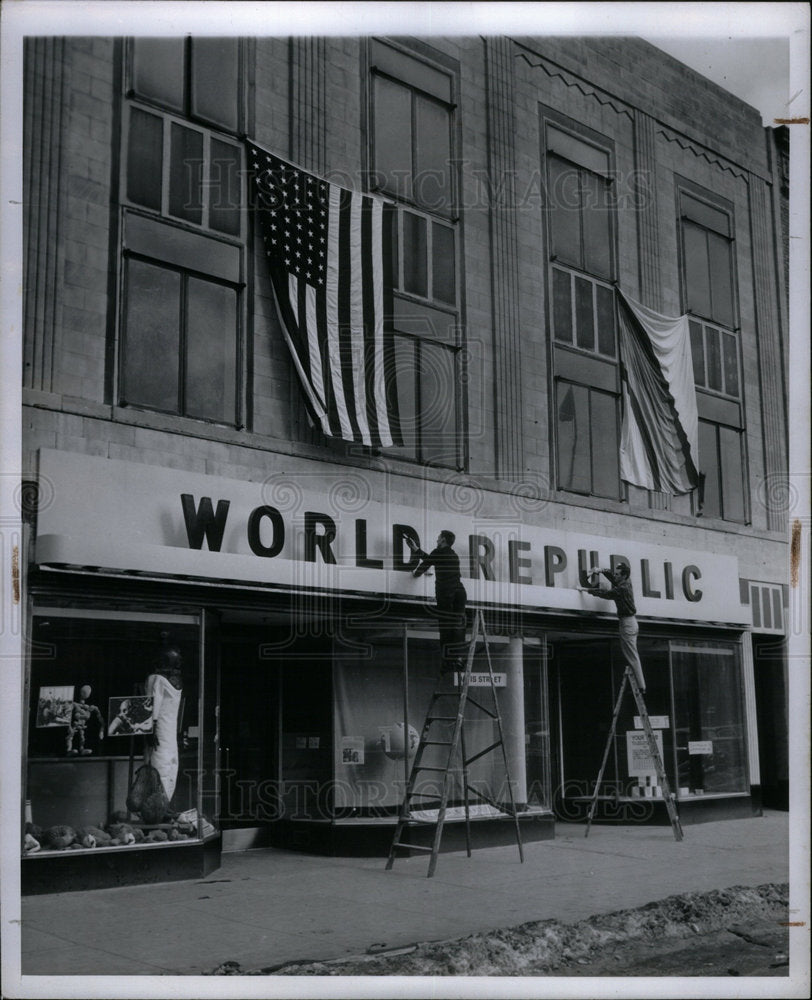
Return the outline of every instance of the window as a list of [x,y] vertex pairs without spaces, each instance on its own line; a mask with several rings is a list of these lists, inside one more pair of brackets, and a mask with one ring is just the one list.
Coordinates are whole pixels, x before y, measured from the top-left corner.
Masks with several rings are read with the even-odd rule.
[[678,780],[678,794],[681,799],[695,795],[735,793],[748,792],[746,752],[746,738],[740,682],[740,669],[735,647],[730,644],[706,641],[688,644],[671,642],[671,655]]
[[611,162],[608,148],[568,130],[557,120],[546,120],[544,129],[547,176],[547,213],[550,256],[550,325],[552,330],[555,416],[554,421],[558,488],[576,493],[619,499],[622,493],[619,472],[619,374],[614,291],[611,284],[614,273],[614,208],[610,174]]
[[232,132],[238,132],[240,124],[240,51],[238,38],[139,38],[131,40],[131,95],[196,120],[206,122]]
[[742,433],[739,428],[726,426],[711,421],[699,419],[699,451],[701,470],[700,500],[704,515],[741,523],[745,521],[742,442]]
[[125,306],[121,400],[125,403],[162,411],[228,423],[236,422],[236,325],[238,292],[236,288],[201,278],[181,269],[172,269],[157,263],[128,256],[125,260]]
[[[146,612],[56,608],[39,608],[32,620],[33,639],[27,712],[27,759],[25,796],[30,812],[29,834],[42,850],[27,840],[24,850],[34,859],[66,850],[113,850],[130,843],[148,850],[163,841],[149,834],[160,823],[167,841],[196,841],[214,834],[218,817],[212,789],[216,764],[216,685],[205,686],[200,663],[201,635],[199,620],[192,616],[154,616]],[[137,808],[129,801],[135,755],[137,768],[146,751],[153,718],[174,751],[173,760],[156,763],[168,801],[163,815]],[[128,816],[126,828],[121,829],[121,814]],[[160,707],[156,707],[154,696],[161,692]]]
[[397,387],[404,447],[391,449],[391,453],[427,464],[458,467],[461,461],[459,415],[459,353],[461,346],[459,310],[458,227],[453,217],[455,180],[452,155],[452,76],[382,42],[370,42],[370,157],[372,186],[400,203],[393,228],[392,268]]
[[373,40],[370,45],[370,66],[372,74],[372,158],[374,186],[402,201],[410,203],[441,215],[450,216],[454,205],[454,173],[452,167],[452,79],[449,74],[436,69],[388,45]]
[[620,487],[618,449],[618,400],[616,394],[562,380],[556,379],[556,428],[558,448],[558,487],[574,492],[606,496],[618,496]]
[[679,190],[679,201],[684,301],[689,320],[692,358],[699,414],[700,511],[704,515],[741,523],[746,520],[744,475],[745,463],[741,399],[742,385],[734,274],[733,220],[729,210],[711,202],[710,196],[702,197],[692,186],[692,190]]
[[240,426],[239,374],[245,234],[242,149],[234,137],[241,125],[240,50],[238,39],[132,39],[129,49],[127,101],[124,108],[121,190],[123,209],[122,299],[118,397],[121,404]]

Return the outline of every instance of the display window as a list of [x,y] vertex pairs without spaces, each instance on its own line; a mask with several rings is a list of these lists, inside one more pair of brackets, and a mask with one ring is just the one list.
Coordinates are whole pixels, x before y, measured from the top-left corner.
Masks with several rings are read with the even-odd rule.
[[23,846],[25,856],[43,856],[65,851],[101,851],[197,842],[217,833],[215,704],[216,684],[206,693],[201,620],[194,616],[152,616],[147,614],[47,608],[36,611],[32,623],[32,654],[28,681],[27,742]]
[[[337,816],[375,817],[395,814],[401,802],[438,677],[437,633],[409,626],[376,636],[364,650],[337,657],[334,668],[335,756],[334,804]],[[475,794],[476,790],[503,808],[510,800],[505,764],[506,753],[514,800],[519,808],[541,811],[550,809],[550,764],[545,662],[540,644],[501,636],[489,636],[489,648],[503,729],[504,747],[477,755],[499,741],[498,725],[493,716],[469,703],[464,729],[465,755],[470,761],[468,776],[473,814],[492,815],[500,810]],[[442,769],[422,772],[415,786],[415,799],[429,814],[441,798],[446,750],[441,746],[427,746],[421,764]],[[480,643],[473,662],[470,695],[488,709],[493,709],[485,647]],[[461,808],[465,798],[461,768],[452,769],[448,806]],[[434,724],[432,740],[450,739],[454,722]],[[458,689],[449,681],[448,715],[456,715]]]
[[[688,642],[641,637],[637,642],[646,682],[645,702],[671,791],[682,801],[707,795],[739,795],[748,793],[746,735],[738,643],[706,640]],[[612,721],[612,714],[623,679],[624,665],[617,640],[602,637],[578,638],[559,634],[553,641],[557,698],[559,803],[593,796]],[[663,795],[632,694],[628,689],[619,709],[614,741],[610,748],[599,796],[608,799],[658,799]]]

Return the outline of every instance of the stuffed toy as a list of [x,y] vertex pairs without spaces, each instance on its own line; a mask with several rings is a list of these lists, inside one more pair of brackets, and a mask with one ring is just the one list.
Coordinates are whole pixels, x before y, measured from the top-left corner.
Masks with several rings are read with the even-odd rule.
[[143,765],[137,771],[126,802],[128,809],[139,814],[144,823],[151,824],[159,823],[167,813],[169,804],[158,771],[150,765]]
[[40,850],[41,846],[40,842],[29,833],[25,833],[24,840],[23,849],[25,853],[34,853]]
[[77,838],[79,842],[88,847],[105,847],[110,845],[112,838],[108,833],[98,827],[92,826],[77,828]]
[[45,834],[45,838],[49,847],[59,850],[67,848],[75,841],[76,837],[75,831],[72,827],[65,825],[56,825],[49,828]]
[[110,824],[108,831],[112,839],[112,846],[135,844],[135,835],[132,827],[127,824],[122,823],[120,824]]

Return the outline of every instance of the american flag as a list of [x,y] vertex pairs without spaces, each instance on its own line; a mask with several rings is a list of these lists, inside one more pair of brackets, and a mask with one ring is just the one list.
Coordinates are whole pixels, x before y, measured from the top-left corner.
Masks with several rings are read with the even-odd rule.
[[260,220],[271,279],[283,331],[311,414],[326,435],[371,446],[402,445],[396,393],[393,336],[385,317],[392,317],[391,255],[394,206],[378,198],[346,189],[313,175],[248,142],[249,157],[255,182],[256,208]]

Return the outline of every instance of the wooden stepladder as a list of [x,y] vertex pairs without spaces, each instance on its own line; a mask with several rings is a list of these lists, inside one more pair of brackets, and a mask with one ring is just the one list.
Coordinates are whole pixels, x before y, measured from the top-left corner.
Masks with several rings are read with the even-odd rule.
[[[467,855],[471,857],[470,816],[470,798],[471,794],[502,812],[505,807],[469,783],[468,765],[501,747],[509,796],[509,812],[513,817],[520,860],[524,861],[521,834],[507,757],[491,658],[482,611],[477,610],[467,654],[464,673],[457,675],[460,690],[444,690],[442,675],[438,678],[430,703],[408,780],[385,870],[391,869],[394,863],[396,850],[402,848],[431,853],[427,877],[434,876],[445,821],[453,772],[462,768]],[[497,740],[468,757],[465,742],[465,714],[468,703],[497,723]],[[489,685],[494,706],[490,709],[469,694],[473,659],[480,638],[484,643],[488,664]],[[418,819],[412,816],[412,804],[415,799],[438,799],[437,792],[417,792],[415,788],[419,775],[434,772],[442,775],[442,785],[436,819]],[[430,847],[403,842],[402,838],[406,826],[434,825],[433,841]],[[422,764],[424,753],[429,746],[447,748],[444,766]],[[446,737],[450,722],[454,725],[450,739]],[[454,698],[457,702],[456,714],[452,714]],[[455,766],[459,750],[460,764]],[[440,727],[446,732],[436,733]]]
[[641,719],[649,750],[655,769],[676,841],[683,840],[683,834],[674,799],[665,772],[664,766],[650,721],[645,702],[633,670],[627,664],[616,703],[609,733],[599,773],[590,805],[585,833],[588,837],[591,824],[594,817],[600,790],[609,754],[616,732],[617,723],[627,683],[630,687]]

